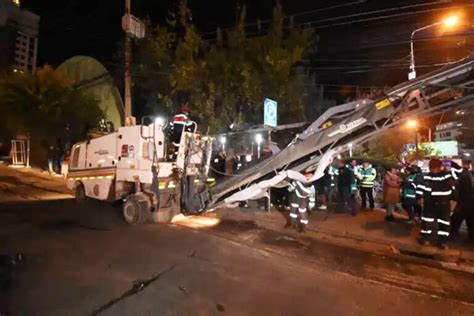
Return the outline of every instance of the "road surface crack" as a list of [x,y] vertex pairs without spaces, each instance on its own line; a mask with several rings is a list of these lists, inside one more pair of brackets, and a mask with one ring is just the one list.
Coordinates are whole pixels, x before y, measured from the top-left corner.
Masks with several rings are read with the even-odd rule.
[[116,298],[111,300],[94,311],[89,315],[94,316],[98,315],[111,307],[121,301],[142,291],[151,284],[156,281],[160,278],[165,274],[171,271],[177,267],[177,264],[174,264],[162,271],[156,275],[149,279],[141,280],[136,280],[133,284],[131,288],[125,292],[120,296]]

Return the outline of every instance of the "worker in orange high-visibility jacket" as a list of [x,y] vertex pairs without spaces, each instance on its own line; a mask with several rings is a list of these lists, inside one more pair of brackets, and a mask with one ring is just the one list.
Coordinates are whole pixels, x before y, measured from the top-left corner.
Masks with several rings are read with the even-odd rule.
[[435,229],[437,225],[437,246],[443,249],[447,249],[446,242],[449,236],[450,228],[450,216],[456,205],[457,195],[457,191],[455,185],[455,173],[444,170],[442,161],[438,159],[431,159],[429,163],[430,172],[426,175],[424,175],[420,183],[416,185],[416,193],[421,199],[423,206],[421,221],[421,229],[420,244],[424,245],[428,245],[430,241],[430,236],[434,235]]

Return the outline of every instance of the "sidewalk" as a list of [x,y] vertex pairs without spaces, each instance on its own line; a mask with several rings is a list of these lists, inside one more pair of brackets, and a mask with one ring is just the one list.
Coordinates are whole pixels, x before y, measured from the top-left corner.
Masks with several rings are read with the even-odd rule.
[[10,202],[20,200],[52,200],[57,199],[72,198],[72,192],[66,188],[66,179],[61,176],[53,176],[39,169],[33,168],[14,168],[0,164],[0,202]]
[[[407,225],[405,215],[397,212],[397,222],[386,222],[384,209],[377,209],[373,211],[360,212],[354,217],[349,214],[336,213],[332,210],[312,212],[309,225],[304,236],[323,240],[343,246],[386,255],[404,256],[409,259],[430,261],[435,264],[451,269],[467,271],[474,273],[474,245],[468,243],[464,236],[454,241],[449,242],[449,250],[442,250],[432,246],[423,247],[418,244],[419,227]],[[217,216],[224,220],[253,221],[259,226],[263,228],[279,231],[286,234],[298,234],[291,229],[284,229],[288,212],[272,208],[271,212],[260,210],[255,207],[250,208],[222,209],[217,211]]]

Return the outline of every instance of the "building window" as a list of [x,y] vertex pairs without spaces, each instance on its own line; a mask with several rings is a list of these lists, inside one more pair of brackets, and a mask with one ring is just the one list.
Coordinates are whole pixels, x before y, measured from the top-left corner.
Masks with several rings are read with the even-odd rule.
[[446,132],[446,137],[451,137],[451,132]]

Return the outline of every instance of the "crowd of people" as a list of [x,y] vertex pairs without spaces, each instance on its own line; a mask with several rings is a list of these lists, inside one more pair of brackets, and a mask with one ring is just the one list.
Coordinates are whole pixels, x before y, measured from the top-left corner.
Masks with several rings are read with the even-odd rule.
[[[347,164],[341,160],[337,160],[326,169],[323,177],[312,183],[300,183],[294,180],[288,188],[287,206],[290,210],[290,216],[289,223],[299,231],[303,231],[308,222],[307,212],[319,210],[327,210],[329,203],[336,202],[336,212],[346,212],[354,217],[361,210],[373,211],[375,207],[376,179],[380,179],[383,195],[381,209],[385,209],[386,213],[385,221],[392,222],[396,221],[395,210],[399,209],[407,213],[405,218],[408,224],[421,226],[419,244],[426,245],[432,242],[442,249],[447,249],[446,242],[450,236],[457,235],[462,222],[466,221],[470,241],[474,241],[474,210],[472,206],[474,199],[473,183],[471,172],[471,161],[463,160],[462,167],[451,161],[442,161],[438,159],[431,159],[429,163],[429,173],[424,173],[417,165],[403,166],[395,166],[387,169],[379,176],[377,169],[367,161],[360,165],[354,160]],[[279,204],[285,204],[285,198],[278,194]],[[307,174],[306,178],[311,178],[311,174]]]

